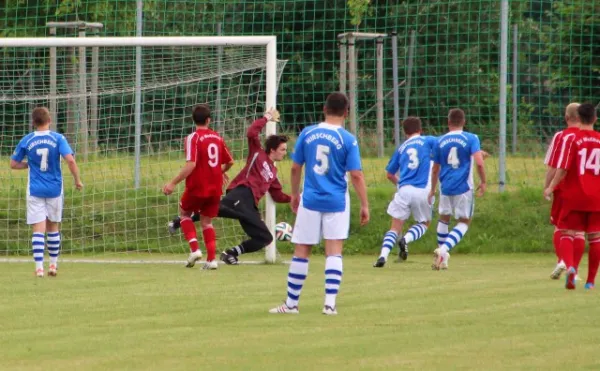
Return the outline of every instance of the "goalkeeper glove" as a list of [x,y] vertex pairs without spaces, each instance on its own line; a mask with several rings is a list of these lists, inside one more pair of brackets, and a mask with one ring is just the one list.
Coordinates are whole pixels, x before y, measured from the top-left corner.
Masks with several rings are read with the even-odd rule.
[[264,116],[268,121],[279,122],[280,122],[280,114],[278,110],[274,108],[271,108],[265,112]]

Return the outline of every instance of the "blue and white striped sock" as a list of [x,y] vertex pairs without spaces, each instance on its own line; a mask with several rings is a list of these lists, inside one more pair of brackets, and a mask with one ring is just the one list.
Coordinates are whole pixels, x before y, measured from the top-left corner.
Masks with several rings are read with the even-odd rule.
[[47,232],[47,243],[49,255],[50,263],[51,264],[57,265],[57,262],[60,250],[60,245],[61,239],[60,232]]
[[407,244],[417,240],[423,236],[427,230],[427,225],[419,223],[412,226],[403,237],[405,241]]
[[443,245],[448,251],[451,251],[461,240],[466,233],[469,227],[466,223],[458,223],[452,231],[448,235]]
[[294,256],[291,263],[289,268],[288,279],[288,286],[286,304],[289,308],[297,307],[302,288],[305,281],[308,273],[309,259],[298,258]]
[[383,239],[380,256],[387,260],[388,257],[391,251],[396,243],[398,236],[398,235],[395,231],[389,230],[391,231],[386,232]]
[[43,233],[33,233],[32,240],[32,250],[35,263],[36,269],[43,269],[44,257],[45,237]]
[[325,306],[328,306],[332,308],[336,308],[336,299],[341,283],[343,270],[342,255],[335,255],[333,256],[329,256],[326,258],[325,271]]
[[438,221],[437,230],[437,238],[438,246],[442,246],[448,236],[448,224],[440,220]]

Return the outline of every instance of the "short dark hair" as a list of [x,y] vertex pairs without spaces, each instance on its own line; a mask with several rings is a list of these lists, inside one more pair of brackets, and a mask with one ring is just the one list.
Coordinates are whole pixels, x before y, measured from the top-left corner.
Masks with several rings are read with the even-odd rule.
[[332,116],[343,117],[346,113],[349,107],[349,101],[345,94],[338,92],[334,92],[329,94],[326,100],[325,105],[325,113]]
[[421,131],[422,129],[422,123],[419,117],[415,117],[411,116],[405,119],[402,124],[404,132],[407,135],[412,135]]
[[209,106],[206,104],[199,104],[194,107],[192,117],[196,125],[206,125],[209,118],[211,118],[211,112]]
[[577,112],[580,118],[582,124],[589,125],[593,124],[595,121],[597,117],[596,108],[593,104],[587,103],[583,103],[578,107]]
[[33,109],[32,114],[32,120],[34,127],[38,128],[36,127],[42,126],[46,124],[51,121],[51,116],[49,110],[45,107],[37,107]]
[[287,143],[289,140],[288,136],[284,135],[271,135],[266,138],[265,143],[265,152],[266,152],[268,156],[272,151],[277,150],[282,143]]
[[456,126],[460,126],[464,125],[465,121],[465,114],[463,110],[458,108],[454,108],[449,111],[448,118],[448,122],[453,125]]

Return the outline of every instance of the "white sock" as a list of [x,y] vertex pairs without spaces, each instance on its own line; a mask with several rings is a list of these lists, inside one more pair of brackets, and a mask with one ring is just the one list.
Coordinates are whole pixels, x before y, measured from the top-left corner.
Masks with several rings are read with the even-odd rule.
[[50,264],[57,265],[58,256],[59,256],[61,237],[59,232],[47,232],[47,243],[49,254]]
[[466,223],[458,223],[454,228],[448,235],[443,245],[447,251],[450,251],[459,243],[466,233],[469,227]]
[[45,237],[43,233],[33,233],[32,240],[32,249],[34,261],[35,261],[36,269],[43,269],[44,265],[44,257]]
[[309,259],[298,258],[294,256],[291,263],[289,268],[288,279],[288,284],[286,304],[288,308],[292,308],[298,306],[299,299],[303,285],[306,279],[308,272]]
[[413,242],[417,240],[423,236],[427,230],[427,225],[419,223],[412,226],[403,237],[405,241],[407,244]]
[[333,256],[329,256],[326,258],[325,271],[325,306],[328,306],[332,308],[336,308],[336,299],[341,283],[343,270],[342,255],[335,255]]
[[387,259],[391,251],[396,243],[398,235],[395,231],[389,230],[391,231],[386,232],[386,233],[383,240],[381,250],[380,257],[383,257],[387,262]]
[[442,246],[448,236],[448,224],[440,220],[437,225],[437,238],[438,246]]

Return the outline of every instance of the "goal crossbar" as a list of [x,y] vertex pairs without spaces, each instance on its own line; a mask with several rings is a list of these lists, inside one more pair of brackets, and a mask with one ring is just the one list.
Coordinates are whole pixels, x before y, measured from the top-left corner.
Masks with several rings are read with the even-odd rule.
[[[0,38],[0,48],[16,48],[39,47],[43,48],[72,47],[155,47],[216,46],[265,46],[266,52],[266,67],[265,80],[266,84],[265,109],[276,108],[277,78],[277,36],[199,36],[143,37],[104,37],[82,38],[57,37],[35,38]],[[276,223],[275,204],[271,197],[267,195],[265,211],[265,222],[273,235]],[[275,238],[272,243],[266,248],[265,259],[267,263],[275,263],[277,254],[275,244]],[[268,122],[264,133],[268,136],[276,133],[276,122]],[[138,142],[141,131],[136,123],[136,139]],[[137,76],[136,86],[140,86],[140,72]],[[139,152],[136,148],[136,158]]]

